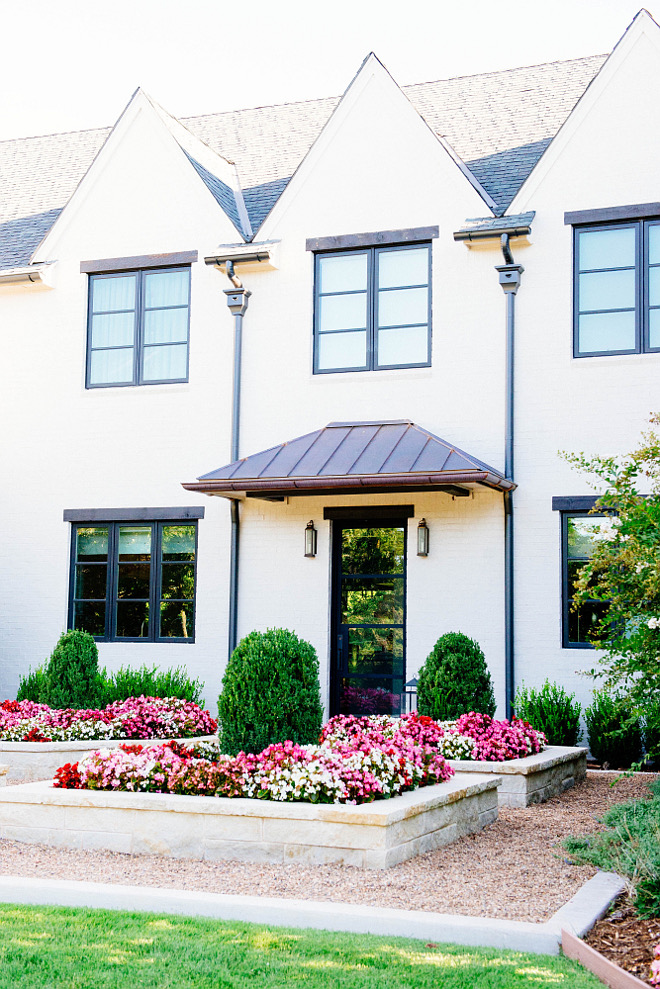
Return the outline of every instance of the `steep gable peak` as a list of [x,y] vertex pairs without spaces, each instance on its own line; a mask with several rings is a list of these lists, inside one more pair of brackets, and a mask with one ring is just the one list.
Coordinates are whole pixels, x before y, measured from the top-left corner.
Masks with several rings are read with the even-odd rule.
[[31,258],[31,262],[47,260],[51,244],[60,233],[85,193],[100,175],[104,162],[121,143],[129,130],[143,112],[156,120],[192,167],[191,171],[200,179],[237,230],[243,239],[248,240],[252,237],[252,230],[243,198],[235,164],[212,149],[160,106],[144,89],[138,87],[131,96],[126,106],[111,129],[52,226],[36,248]]

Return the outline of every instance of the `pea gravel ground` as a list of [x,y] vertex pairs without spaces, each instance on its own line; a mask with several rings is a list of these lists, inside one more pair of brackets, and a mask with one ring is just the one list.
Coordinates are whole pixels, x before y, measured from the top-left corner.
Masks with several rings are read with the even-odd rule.
[[585,782],[542,805],[521,809],[501,809],[497,821],[480,833],[466,837],[449,846],[384,871],[366,871],[344,866],[263,865],[240,862],[215,862],[92,851],[76,851],[0,840],[0,874],[162,887],[220,893],[308,899],[539,922],[544,922],[597,871],[589,866],[571,866],[560,845],[564,837],[598,830],[597,820],[611,805],[646,796],[653,774],[643,774],[613,782],[617,775],[590,771]]

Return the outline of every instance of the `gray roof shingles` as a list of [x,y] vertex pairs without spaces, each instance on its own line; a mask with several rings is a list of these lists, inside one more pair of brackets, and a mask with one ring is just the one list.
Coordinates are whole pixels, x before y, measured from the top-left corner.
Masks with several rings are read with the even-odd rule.
[[[504,211],[604,61],[605,55],[405,86],[403,91],[434,132],[446,139],[498,205],[498,214]],[[217,153],[236,163],[252,228],[257,231],[340,100],[334,97],[289,104],[242,110],[181,119],[184,125]],[[109,128],[96,129],[0,142],[0,268],[25,265],[74,191],[110,132]],[[238,218],[224,190],[212,190],[235,224]]]

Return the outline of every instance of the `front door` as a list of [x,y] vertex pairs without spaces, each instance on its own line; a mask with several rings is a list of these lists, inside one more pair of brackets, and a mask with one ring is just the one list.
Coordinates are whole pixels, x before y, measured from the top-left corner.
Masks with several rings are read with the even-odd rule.
[[331,714],[400,714],[405,678],[406,548],[406,522],[399,520],[385,520],[376,526],[357,521],[334,522],[333,534]]

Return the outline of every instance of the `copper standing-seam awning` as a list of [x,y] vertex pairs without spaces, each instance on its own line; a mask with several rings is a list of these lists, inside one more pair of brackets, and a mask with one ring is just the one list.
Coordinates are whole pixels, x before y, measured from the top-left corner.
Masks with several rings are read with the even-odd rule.
[[182,486],[187,490],[226,497],[246,496],[269,499],[279,499],[289,496],[440,490],[455,495],[467,495],[469,491],[460,485],[477,484],[504,492],[514,490],[515,484],[500,472],[408,420],[373,422],[334,422],[323,428],[229,464]]

